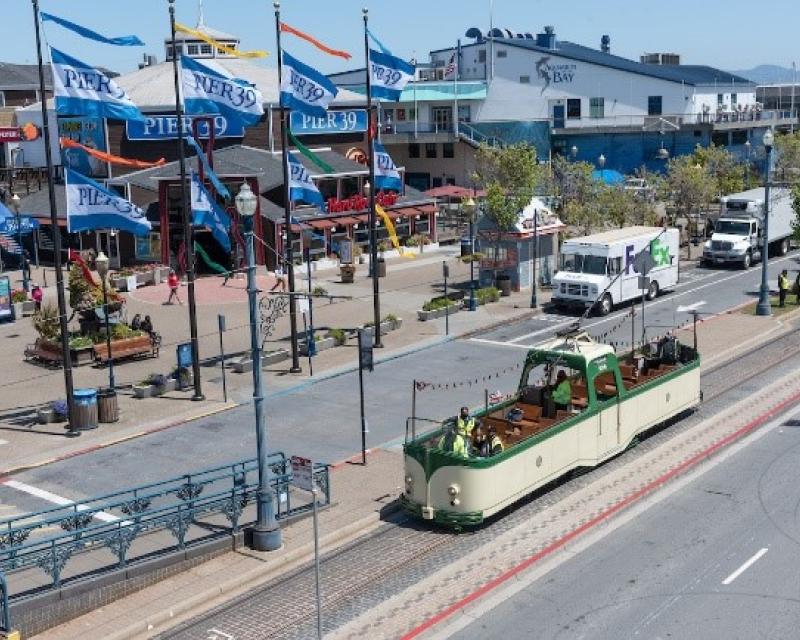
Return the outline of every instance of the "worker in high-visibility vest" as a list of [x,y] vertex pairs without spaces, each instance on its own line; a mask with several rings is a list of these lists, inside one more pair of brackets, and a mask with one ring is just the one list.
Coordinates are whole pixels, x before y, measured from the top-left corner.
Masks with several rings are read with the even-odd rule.
[[560,370],[557,375],[555,387],[552,395],[552,399],[555,404],[557,409],[567,410],[571,402],[572,393],[571,389],[571,385],[566,373],[564,370]]
[[457,419],[456,424],[456,429],[458,433],[468,440],[472,438],[472,433],[475,427],[475,419],[469,415],[469,408],[465,406],[460,408],[460,414]]
[[465,458],[469,458],[469,450],[467,440],[455,429],[451,427],[447,427],[444,433],[438,443],[438,448],[446,452],[451,453],[459,457]]
[[785,268],[781,273],[778,278],[779,300],[779,306],[784,308],[786,299],[789,289],[789,285],[788,272]]

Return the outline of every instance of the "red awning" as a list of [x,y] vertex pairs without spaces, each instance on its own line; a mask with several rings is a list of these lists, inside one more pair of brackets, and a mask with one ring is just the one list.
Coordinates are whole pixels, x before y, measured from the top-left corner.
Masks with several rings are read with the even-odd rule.
[[403,216],[413,216],[417,214],[417,210],[412,207],[405,207],[389,210],[387,210],[387,214],[393,219]]
[[482,190],[474,191],[470,188],[454,185],[444,185],[442,186],[433,188],[423,192],[428,196],[440,198],[450,197],[452,198],[475,197],[485,197],[486,193]]
[[367,223],[369,218],[368,214],[362,214],[354,216],[355,221],[359,223]]
[[423,205],[415,207],[416,211],[419,213],[427,214],[434,213],[438,211],[436,205],[429,204],[427,205]]
[[306,225],[298,224],[293,224],[295,223],[291,224],[291,230],[294,232],[301,232],[308,227],[304,226]]
[[353,217],[346,216],[339,218],[333,219],[332,222],[336,225],[351,225],[356,224],[360,221]]
[[313,228],[323,230],[331,228],[336,226],[336,224],[329,220],[306,220],[305,223],[310,225]]

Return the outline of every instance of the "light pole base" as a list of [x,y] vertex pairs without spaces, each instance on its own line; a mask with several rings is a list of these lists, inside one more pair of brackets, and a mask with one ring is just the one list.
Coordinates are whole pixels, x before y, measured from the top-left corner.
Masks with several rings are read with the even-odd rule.
[[254,526],[251,530],[251,548],[256,551],[266,552],[279,550],[282,546],[282,539],[280,527],[276,526],[273,528],[261,528]]
[[297,374],[302,373],[302,368],[298,366],[296,367],[295,368],[294,366],[289,369],[289,372],[293,374]]
[[758,302],[756,309],[756,316],[771,316],[772,314],[771,308],[771,304],[766,302],[766,304],[761,301]]
[[204,394],[200,393],[197,393],[192,396],[191,400],[196,402],[200,401],[204,401],[206,398]]

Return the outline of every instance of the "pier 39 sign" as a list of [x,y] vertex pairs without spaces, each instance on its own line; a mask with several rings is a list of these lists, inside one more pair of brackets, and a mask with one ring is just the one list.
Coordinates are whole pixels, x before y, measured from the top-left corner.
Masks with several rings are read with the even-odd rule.
[[[129,141],[150,141],[176,139],[178,135],[176,115],[146,115],[145,120],[141,121],[130,120],[126,121],[126,136]],[[203,116],[198,128],[198,136],[203,139],[209,138],[208,119],[213,119],[215,138],[244,138],[244,127],[241,122],[231,121],[221,115]],[[192,135],[192,126],[193,116],[183,116],[184,132]]]
[[327,134],[362,132],[367,131],[367,112],[363,109],[328,111],[323,118],[307,115],[297,111],[291,111],[290,118],[290,128],[293,134],[298,135]]

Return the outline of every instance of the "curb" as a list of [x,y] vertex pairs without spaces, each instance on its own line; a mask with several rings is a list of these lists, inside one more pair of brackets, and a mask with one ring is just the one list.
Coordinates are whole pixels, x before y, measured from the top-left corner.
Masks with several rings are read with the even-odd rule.
[[129,441],[143,436],[162,431],[190,422],[217,414],[241,406],[236,403],[228,403],[220,407],[212,408],[200,413],[166,422],[137,432],[120,437],[111,441],[100,443],[78,450],[62,454],[45,460],[16,466],[6,470],[0,470],[0,482],[12,475],[58,462]]
[[[291,565],[300,565],[310,560],[314,552],[314,543],[311,541],[287,553],[269,567],[257,567],[208,589],[194,594],[173,607],[155,614],[149,618],[106,636],[106,640],[130,640],[141,637],[144,632],[150,636],[155,633],[165,631],[192,617],[200,616],[216,606],[215,600],[221,597],[228,601],[254,588],[291,570]],[[370,530],[380,525],[383,518],[401,511],[399,500],[395,500],[381,510],[320,538],[319,542],[321,553],[330,552],[363,535]],[[171,622],[175,623],[161,629],[157,628]],[[176,620],[179,616],[184,620]]]
[[748,423],[688,458],[642,487],[613,504],[590,519],[549,544],[542,549],[470,593],[420,624],[403,635],[400,640],[411,640],[430,630],[460,610],[487,594],[553,553],[563,548],[573,540],[655,491],[672,479],[681,475],[727,446],[732,444],[780,414],[790,405],[800,400],[800,390],[795,392],[764,413]]

